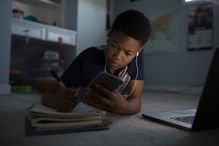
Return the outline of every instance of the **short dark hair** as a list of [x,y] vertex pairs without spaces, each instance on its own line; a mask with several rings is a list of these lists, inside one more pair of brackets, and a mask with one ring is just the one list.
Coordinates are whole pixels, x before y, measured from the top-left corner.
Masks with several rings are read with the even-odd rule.
[[151,27],[149,19],[142,13],[136,10],[128,10],[119,14],[116,18],[112,26],[111,32],[119,30],[133,38],[139,41],[142,47],[148,40],[150,36],[151,31]]

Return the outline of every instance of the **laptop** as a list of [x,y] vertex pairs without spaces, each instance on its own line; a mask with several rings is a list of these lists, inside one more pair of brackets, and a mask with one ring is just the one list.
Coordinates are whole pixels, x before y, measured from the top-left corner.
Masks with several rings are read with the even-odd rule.
[[143,113],[141,117],[145,118],[159,122],[180,128],[186,129],[194,131],[204,130],[216,128],[219,128],[219,117],[218,119],[219,111],[219,48],[217,48],[214,53],[213,56],[209,69],[205,83],[201,95],[197,108],[197,109],[180,110],[172,111],[159,111],[148,113]]

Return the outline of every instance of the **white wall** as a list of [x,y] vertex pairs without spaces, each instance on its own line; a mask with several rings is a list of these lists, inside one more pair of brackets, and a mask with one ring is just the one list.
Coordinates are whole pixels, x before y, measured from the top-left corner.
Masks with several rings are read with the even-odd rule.
[[1,0],[0,3],[0,21],[1,19],[0,28],[0,94],[5,93],[10,93],[9,76],[9,72],[10,54],[10,46],[11,34],[10,36],[11,28],[11,18],[12,12],[11,14],[12,4],[12,0]]
[[[180,10],[179,13],[179,20],[177,28],[179,32],[175,37],[179,38],[179,41],[176,53],[168,54],[145,55],[145,86],[186,86],[184,87],[202,84],[203,85],[207,74],[213,51],[211,50],[192,52],[187,51],[187,11],[185,6],[183,5],[181,0],[170,0],[167,2],[163,0],[146,0],[148,1],[140,0],[135,2],[131,2],[127,0],[114,0],[113,11],[114,17],[121,12],[128,9],[136,9],[141,11],[147,15],[150,19],[156,12],[162,10],[164,11],[175,8]],[[219,24],[218,16],[219,18],[218,7],[218,0],[213,0],[214,4],[213,33],[214,31],[214,42],[213,47],[214,49],[219,46],[217,41],[219,37]]]
[[67,67],[79,53],[89,47],[93,46],[97,46],[105,44],[106,28],[106,0],[64,0],[65,10],[65,19],[64,23],[66,28],[74,30],[76,30],[77,34],[77,40],[76,49],[75,51],[69,50],[65,50],[65,53],[67,57],[68,62]]
[[77,33],[78,34],[77,41],[77,48],[76,53],[77,55],[82,51],[87,48],[93,46],[97,46],[105,44],[106,28],[106,0],[78,0],[78,4]]

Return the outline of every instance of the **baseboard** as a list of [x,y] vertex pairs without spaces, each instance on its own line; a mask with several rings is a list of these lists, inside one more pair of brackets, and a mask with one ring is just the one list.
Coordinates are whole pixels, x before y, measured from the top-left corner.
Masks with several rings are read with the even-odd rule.
[[10,94],[11,92],[11,86],[8,84],[4,84],[0,83],[0,94]]
[[146,85],[148,86],[144,86],[144,91],[149,92],[162,92],[177,93],[192,94],[200,94],[202,92],[203,86],[199,85],[191,86],[150,86]]

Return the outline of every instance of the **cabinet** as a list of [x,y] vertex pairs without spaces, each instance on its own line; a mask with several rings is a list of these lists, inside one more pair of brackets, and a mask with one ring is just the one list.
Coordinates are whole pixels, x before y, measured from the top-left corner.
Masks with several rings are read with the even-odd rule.
[[[50,70],[52,69],[56,71],[60,76],[64,70],[65,70],[75,57],[77,33],[75,31],[63,28],[61,28],[65,26],[65,0],[13,0],[13,4],[12,8],[21,10],[25,13],[21,17],[17,17],[14,14],[12,19],[11,34],[12,34],[11,41],[11,49],[10,72],[10,84],[14,87],[27,84],[32,84],[36,80],[51,79]],[[34,16],[37,20],[28,19],[27,20],[27,16]]]
[[[39,22],[44,24],[53,25],[55,24],[59,26],[64,27],[64,19],[63,19],[65,15],[65,0],[13,0],[12,6],[13,10],[17,10],[13,15],[14,17],[18,17],[23,18],[34,20],[35,22]],[[17,15],[16,13],[17,11]]]
[[38,39],[46,41],[55,42],[59,42],[61,39],[63,44],[66,44],[74,46],[76,45],[76,32],[71,30],[69,30],[62,28],[57,27],[43,24],[38,23],[20,19],[14,18],[12,18],[12,34],[27,37]]
[[[12,88],[26,84],[31,84],[33,81],[51,78],[50,71],[51,69],[55,70],[60,75],[64,70],[70,63],[75,56],[76,38],[76,32],[71,30],[66,29],[39,23],[33,22],[26,20],[16,18],[12,18],[12,22],[11,31],[12,35],[11,48],[11,61],[10,67],[12,72],[10,75],[10,83],[12,86]],[[19,74],[15,73],[19,71]]]

